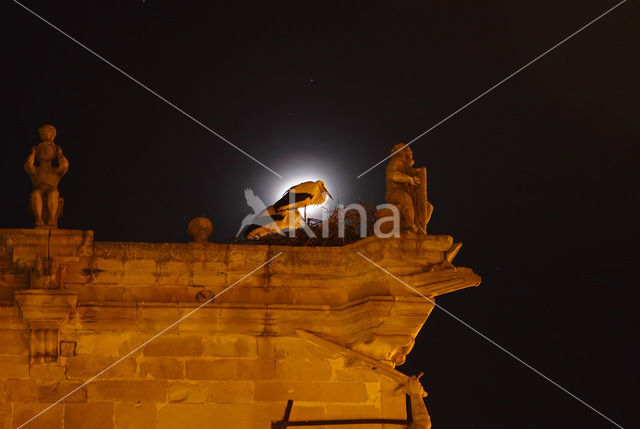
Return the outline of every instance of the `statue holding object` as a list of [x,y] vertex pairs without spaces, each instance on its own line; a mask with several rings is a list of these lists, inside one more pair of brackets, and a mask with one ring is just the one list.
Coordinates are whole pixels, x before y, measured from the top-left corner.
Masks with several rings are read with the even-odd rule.
[[420,381],[423,374],[421,371],[419,374],[409,377],[406,383],[399,387],[394,393],[394,395],[405,394],[409,397],[411,405],[412,417],[412,422],[408,427],[408,429],[431,429],[431,421],[423,399],[427,394]]
[[67,173],[69,165],[67,158],[63,155],[61,147],[55,144],[56,129],[52,125],[46,124],[39,128],[38,133],[41,141],[38,145],[33,147],[23,166],[32,183],[33,189],[30,198],[30,206],[34,219],[36,228],[57,228],[58,219],[61,215],[63,201],[59,196],[58,185],[61,177]]
[[426,234],[426,226],[429,221],[433,211],[433,206],[427,201],[426,180],[426,167],[413,168],[414,161],[411,148],[404,144],[397,144],[391,149],[392,157],[385,170],[386,182],[386,190],[385,199],[387,204],[392,204],[399,208],[401,219],[401,231],[412,233]]

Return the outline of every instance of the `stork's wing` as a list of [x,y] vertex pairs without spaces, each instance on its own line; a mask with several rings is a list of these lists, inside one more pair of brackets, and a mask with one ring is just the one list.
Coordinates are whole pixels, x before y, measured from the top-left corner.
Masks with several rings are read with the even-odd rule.
[[260,213],[266,209],[266,207],[260,198],[256,196],[251,188],[247,188],[244,192],[247,205],[253,209],[255,214]]
[[[290,203],[290,196],[291,192],[286,192],[281,199],[276,202],[273,206],[276,211],[280,211],[284,207],[288,206]],[[294,204],[312,198],[312,194],[308,193],[298,193],[300,192],[294,194],[293,202]]]

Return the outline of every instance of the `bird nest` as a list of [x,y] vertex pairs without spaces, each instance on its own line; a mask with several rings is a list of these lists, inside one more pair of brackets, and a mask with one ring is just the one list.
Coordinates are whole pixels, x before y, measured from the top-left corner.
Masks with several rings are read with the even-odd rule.
[[[231,239],[233,243],[291,246],[321,246],[328,247],[343,246],[370,236],[374,234],[374,225],[376,221],[373,206],[364,205],[367,214],[364,220],[356,210],[345,211],[337,208],[325,219],[307,218],[306,223],[313,234],[308,234],[303,227],[291,231],[286,230],[276,233],[269,234],[257,239],[249,240],[243,240]],[[361,230],[361,222],[366,222],[366,235],[362,237]],[[341,219],[344,215],[344,226],[341,228]],[[341,235],[341,229],[345,230]]]

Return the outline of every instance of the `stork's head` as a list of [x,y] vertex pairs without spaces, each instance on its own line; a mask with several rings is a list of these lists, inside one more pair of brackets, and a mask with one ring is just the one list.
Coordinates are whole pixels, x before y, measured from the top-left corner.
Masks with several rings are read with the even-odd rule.
[[321,191],[323,192],[321,193],[326,193],[329,198],[334,199],[326,188],[324,181],[320,180],[319,179],[316,183]]

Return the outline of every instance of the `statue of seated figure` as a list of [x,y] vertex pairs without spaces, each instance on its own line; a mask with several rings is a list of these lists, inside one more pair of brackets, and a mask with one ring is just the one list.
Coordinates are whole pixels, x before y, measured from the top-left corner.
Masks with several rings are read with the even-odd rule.
[[[33,147],[24,165],[25,171],[31,180],[33,188],[30,199],[30,206],[35,222],[36,227],[56,228],[61,209],[58,187],[60,179],[68,170],[69,164],[60,147],[53,142],[56,135],[56,129],[51,125],[45,124],[38,131],[41,141],[38,145]],[[53,163],[55,158],[57,165]]]
[[385,170],[386,182],[386,192],[385,197],[386,203],[395,205],[399,210],[401,219],[400,228],[403,232],[426,234],[426,227],[433,211],[433,206],[427,201],[426,184],[426,168],[413,168],[414,161],[411,148],[404,144],[396,144],[391,151],[392,157]]

